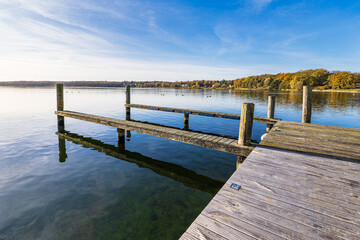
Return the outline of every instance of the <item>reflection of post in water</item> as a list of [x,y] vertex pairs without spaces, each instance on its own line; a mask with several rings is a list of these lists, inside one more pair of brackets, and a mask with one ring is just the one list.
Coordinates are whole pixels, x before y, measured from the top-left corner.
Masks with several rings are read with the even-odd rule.
[[189,130],[189,115],[190,114],[186,113],[184,115],[184,130]]
[[125,130],[123,129],[118,128],[117,131],[117,140],[118,148],[118,152],[124,152],[125,148]]
[[144,156],[138,153],[125,150],[119,153],[117,147],[112,145],[106,144],[98,140],[93,139],[84,137],[77,134],[67,132],[65,133],[58,133],[60,141],[61,138],[65,143],[65,139],[74,143],[82,146],[86,148],[90,148],[105,154],[119,159],[125,161],[137,164],[140,168],[147,168],[160,175],[165,176],[174,180],[180,182],[186,186],[194,188],[215,195],[219,189],[223,186],[224,182],[201,175],[200,175],[193,171],[185,168],[179,165],[167,162],[156,160],[149,157]]
[[126,140],[129,141],[130,141],[131,137],[131,131],[130,130],[126,130]]
[[64,138],[61,138],[60,134],[58,137],[59,156],[59,162],[65,162],[67,157],[66,150],[66,143]]
[[246,158],[246,157],[238,155],[237,154],[236,168],[237,169],[238,169]]

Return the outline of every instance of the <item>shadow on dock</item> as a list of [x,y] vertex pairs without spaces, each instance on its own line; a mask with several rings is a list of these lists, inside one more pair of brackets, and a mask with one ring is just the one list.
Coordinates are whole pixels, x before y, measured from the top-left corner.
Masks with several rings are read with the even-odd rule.
[[101,141],[69,132],[61,133],[57,132],[59,140],[59,162],[65,162],[67,157],[66,151],[65,140],[70,141],[83,147],[92,149],[105,154],[128,162],[135,163],[142,168],[147,168],[155,172],[160,175],[168,177],[189,187],[215,195],[224,184],[224,182],[200,175],[193,171],[185,168],[179,165],[158,160],[153,159],[140,154],[140,153],[128,151],[117,147],[113,145],[106,144]]

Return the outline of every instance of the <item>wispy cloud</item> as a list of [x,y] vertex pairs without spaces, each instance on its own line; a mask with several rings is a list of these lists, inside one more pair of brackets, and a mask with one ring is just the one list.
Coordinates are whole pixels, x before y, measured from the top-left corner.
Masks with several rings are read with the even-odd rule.
[[[43,80],[161,80],[230,79],[245,75],[267,72],[287,71],[310,65],[326,67],[335,65],[348,66],[348,71],[356,68],[354,52],[358,52],[360,48],[355,41],[360,35],[354,30],[359,27],[358,18],[343,17],[342,22],[346,28],[337,24],[339,17],[345,16],[341,11],[330,16],[337,16],[330,25],[327,13],[313,13],[313,18],[308,17],[316,7],[302,4],[279,5],[277,1],[265,0],[244,0],[241,10],[234,9],[240,4],[218,4],[187,2],[166,2],[133,0],[100,1],[90,0],[77,1],[67,0],[60,1],[26,0],[0,0],[0,80],[18,80],[22,79]],[[340,29],[341,37],[333,33]],[[352,39],[346,36],[351,33]]]
[[251,11],[255,11],[257,13],[261,12],[261,11],[269,5],[273,0],[248,0],[248,4],[247,2],[248,7]]

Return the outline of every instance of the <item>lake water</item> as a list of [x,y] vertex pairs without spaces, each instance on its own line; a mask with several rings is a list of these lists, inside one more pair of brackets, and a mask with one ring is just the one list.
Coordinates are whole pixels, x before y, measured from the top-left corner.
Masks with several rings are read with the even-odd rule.
[[[131,132],[131,136],[127,137],[125,154],[116,154],[116,129],[72,119],[65,119],[65,129],[71,133],[72,139],[66,141],[56,135],[57,123],[54,113],[56,106],[55,89],[0,88],[0,239],[177,239],[186,229],[235,170],[236,156],[231,154]],[[176,107],[234,113],[240,113],[242,102],[255,102],[255,116],[266,116],[268,91],[190,90],[160,89],[132,89],[131,103]],[[360,128],[360,94],[346,93],[313,93],[313,123]],[[83,89],[65,89],[65,109],[122,119],[126,118],[123,106],[125,99],[124,89]],[[239,121],[190,115],[190,129],[224,135],[237,138]],[[276,96],[275,117],[290,121],[301,121],[301,93],[291,92],[273,92]],[[183,115],[179,114],[138,109],[132,109],[132,119],[183,128]],[[253,139],[258,141],[265,132],[265,124],[254,123]]]

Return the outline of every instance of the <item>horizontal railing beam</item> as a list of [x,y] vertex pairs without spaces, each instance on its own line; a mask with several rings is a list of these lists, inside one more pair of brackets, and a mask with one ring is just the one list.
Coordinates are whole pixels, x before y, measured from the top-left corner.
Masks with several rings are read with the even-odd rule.
[[113,127],[132,131],[140,133],[154,136],[168,139],[185,143],[199,146],[243,156],[248,156],[252,150],[253,150],[254,146],[242,146],[238,145],[236,139],[229,138],[211,135],[212,134],[199,133],[177,129],[169,127],[157,126],[152,124],[146,123],[141,123],[133,121],[116,119],[88,114],[70,111],[56,111],[55,114],[59,116],[72,118],[76,119]]
[[[125,107],[144,109],[161,111],[178,113],[195,115],[211,117],[223,118],[227,119],[240,120],[241,115],[239,114],[224,113],[207,111],[195,110],[185,109],[175,108],[165,107],[155,106],[136,104],[125,104]],[[277,123],[280,119],[255,116],[254,115],[253,121],[256,122],[264,123],[269,124],[273,124]]]

